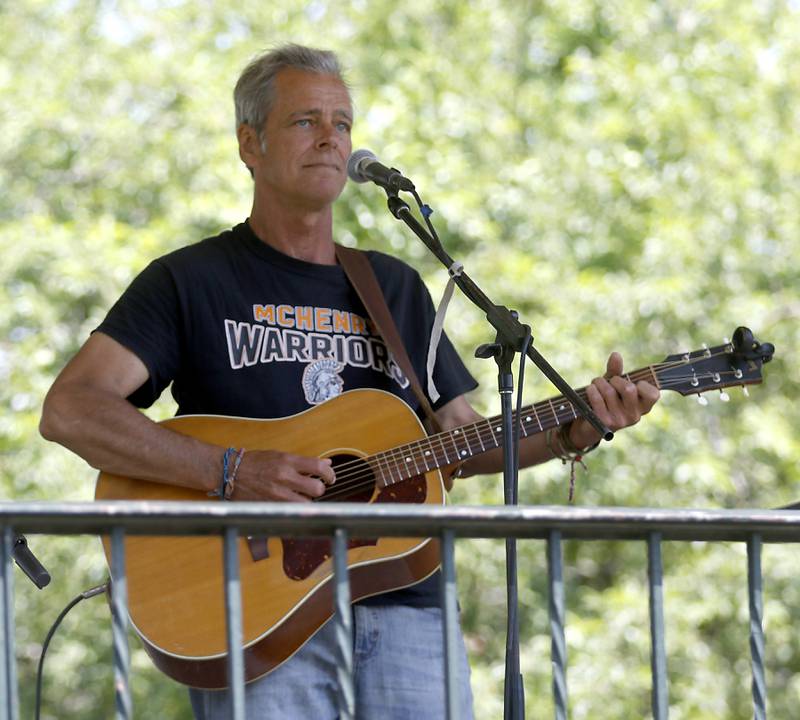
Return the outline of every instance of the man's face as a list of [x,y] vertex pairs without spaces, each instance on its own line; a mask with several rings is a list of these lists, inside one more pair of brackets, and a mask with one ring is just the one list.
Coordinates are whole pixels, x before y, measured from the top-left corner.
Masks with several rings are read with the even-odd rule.
[[315,211],[330,204],[339,196],[347,179],[346,172],[347,163],[352,147],[351,141],[352,109],[348,91],[340,80],[330,75],[324,75],[293,69],[283,69],[275,77],[276,97],[263,130],[265,150],[256,152],[256,162],[252,164],[257,191],[286,205]]

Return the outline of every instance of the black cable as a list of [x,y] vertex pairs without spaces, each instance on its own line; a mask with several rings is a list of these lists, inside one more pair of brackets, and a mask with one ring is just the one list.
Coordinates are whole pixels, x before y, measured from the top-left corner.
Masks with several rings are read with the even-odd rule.
[[423,217],[431,235],[437,244],[441,245],[440,240],[432,223],[429,216],[433,214],[433,209],[423,202],[416,190],[413,190],[412,193],[419,208],[421,216]]
[[69,611],[82,600],[90,598],[108,590],[109,582],[103,584],[82,592],[71,601],[61,612],[49,630],[42,647],[42,649],[37,671],[35,706],[35,720],[39,720],[40,716],[41,693],[43,674],[43,670],[45,655],[52,637],[60,624]]
[[[532,334],[529,326],[524,326],[526,331],[520,354],[518,376],[518,385],[516,415],[516,422],[514,428],[514,466],[518,474],[519,468],[520,441],[521,417],[521,412],[523,399],[524,381],[524,374],[528,348],[532,340]],[[518,499],[518,485],[514,489],[514,494],[513,503],[517,505]]]

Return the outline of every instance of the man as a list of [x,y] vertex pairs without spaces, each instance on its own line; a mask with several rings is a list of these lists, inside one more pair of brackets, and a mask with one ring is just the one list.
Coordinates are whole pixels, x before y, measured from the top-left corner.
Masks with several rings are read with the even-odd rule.
[[[337,481],[329,460],[284,453],[281,448],[245,451],[235,471],[225,450],[156,425],[135,408],[149,406],[170,383],[181,412],[275,418],[294,414],[357,386],[384,389],[418,407],[404,377],[366,321],[366,313],[336,261],[331,207],[343,189],[351,147],[352,103],[334,54],[289,44],[256,59],[244,71],[235,89],[239,154],[255,181],[250,218],[231,230],[158,259],[142,272],[59,376],[45,399],[40,431],[108,473],[211,491],[221,491],[221,477],[235,473],[232,500],[311,501]],[[356,688],[359,718],[436,718],[444,716],[441,628],[435,577],[358,604],[354,607]],[[336,714],[336,657],[331,628],[326,626],[278,669],[247,686],[247,718],[333,718]],[[417,373],[424,378],[427,343],[433,316],[432,303],[416,272],[397,260],[376,252],[368,255]],[[622,378],[622,359],[615,352],[608,361],[606,374],[589,385],[586,396],[601,420],[614,430],[636,423],[658,400],[658,390],[647,383],[634,384]],[[480,419],[463,394],[476,386],[447,339],[441,339],[434,376],[441,397],[433,407],[445,430]],[[597,443],[598,435],[584,420],[576,420],[559,437],[538,434],[522,442],[521,463],[528,466]],[[224,692],[191,690],[192,705],[198,719],[224,718],[228,710]],[[503,458],[494,450],[465,462],[463,475],[499,471]],[[462,708],[471,707],[466,656],[462,648]]]

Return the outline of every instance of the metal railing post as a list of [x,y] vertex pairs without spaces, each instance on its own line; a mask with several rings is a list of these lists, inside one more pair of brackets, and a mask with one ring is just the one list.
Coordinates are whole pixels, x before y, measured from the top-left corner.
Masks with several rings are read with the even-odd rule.
[[752,675],[752,692],[754,707],[754,720],[767,720],[766,708],[767,696],[764,663],[765,640],[762,626],[763,612],[762,578],[761,571],[761,555],[762,543],[760,535],[754,534],[749,537],[747,544],[748,564],[748,583],[750,630],[750,640]]
[[126,573],[125,542],[125,533],[123,527],[115,526],[111,533],[111,573],[112,577],[111,594],[112,629],[113,640],[116,716],[120,720],[130,720],[132,716],[132,702],[129,678],[130,672],[130,656],[128,638],[127,578]]
[[242,611],[238,546],[238,530],[234,527],[226,527],[224,533],[224,551],[223,555],[224,567],[227,646],[228,690],[230,716],[232,720],[245,720],[244,666],[242,640]]
[[440,548],[441,560],[441,587],[443,622],[445,689],[446,716],[447,720],[461,720],[459,687],[456,664],[456,659],[458,655],[458,613],[454,550],[454,533],[450,530],[442,531]]
[[340,660],[337,667],[337,675],[339,691],[338,704],[340,720],[353,720],[355,716],[355,698],[353,668],[353,620],[347,559],[348,539],[347,531],[338,527],[334,533],[334,575],[335,589],[334,604],[335,614],[334,618],[336,642]]
[[14,634],[14,613],[13,568],[12,558],[14,537],[11,527],[5,525],[0,540],[0,613],[0,635],[2,659],[0,659],[0,720],[17,720],[19,713]]
[[557,529],[549,533],[547,541],[547,555],[549,598],[549,611],[551,642],[551,658],[555,720],[566,720],[568,716],[568,696],[566,672],[567,662],[567,653],[565,637],[565,597],[563,584],[561,534]]
[[654,720],[666,720],[668,716],[668,690],[666,662],[663,601],[663,574],[661,548],[661,532],[650,532],[647,539],[648,557],[649,605],[651,640],[652,708]]

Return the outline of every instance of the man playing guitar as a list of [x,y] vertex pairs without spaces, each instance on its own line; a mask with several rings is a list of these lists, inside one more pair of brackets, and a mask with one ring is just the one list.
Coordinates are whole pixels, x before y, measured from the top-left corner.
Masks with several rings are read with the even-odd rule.
[[[240,157],[253,176],[253,206],[248,219],[230,230],[157,259],[137,277],[56,380],[46,398],[40,428],[45,438],[59,442],[105,473],[205,492],[219,491],[224,470],[236,477],[229,500],[309,502],[336,488],[337,476],[330,458],[296,454],[276,446],[229,453],[226,448],[173,430],[149,419],[136,408],[149,406],[170,383],[181,413],[270,418],[290,417],[355,388],[373,388],[397,395],[416,410],[418,404],[335,259],[332,207],[344,187],[351,146],[352,103],[334,54],[290,44],[256,58],[243,72],[234,91]],[[416,584],[366,599],[354,606],[356,700],[359,718],[439,718],[444,716],[441,622],[436,579],[430,577]],[[336,717],[336,655],[329,623],[277,668],[246,686],[247,718]],[[416,371],[424,377],[427,346],[433,317],[432,303],[416,272],[397,259],[371,251],[369,258]],[[624,379],[621,356],[613,352],[603,373],[586,388],[586,397],[601,421],[614,430],[632,425],[653,407],[660,393],[652,383]],[[433,377],[441,395],[433,409],[444,430],[481,419],[464,395],[476,386],[447,339],[443,336]],[[523,467],[540,463],[568,450],[589,448],[600,438],[588,423],[578,418],[557,435],[534,434],[521,441],[520,457]],[[226,692],[193,688],[190,697],[197,718],[226,718]],[[502,452],[494,449],[465,461],[462,476],[500,471]],[[462,708],[472,707],[465,654],[462,649]]]

